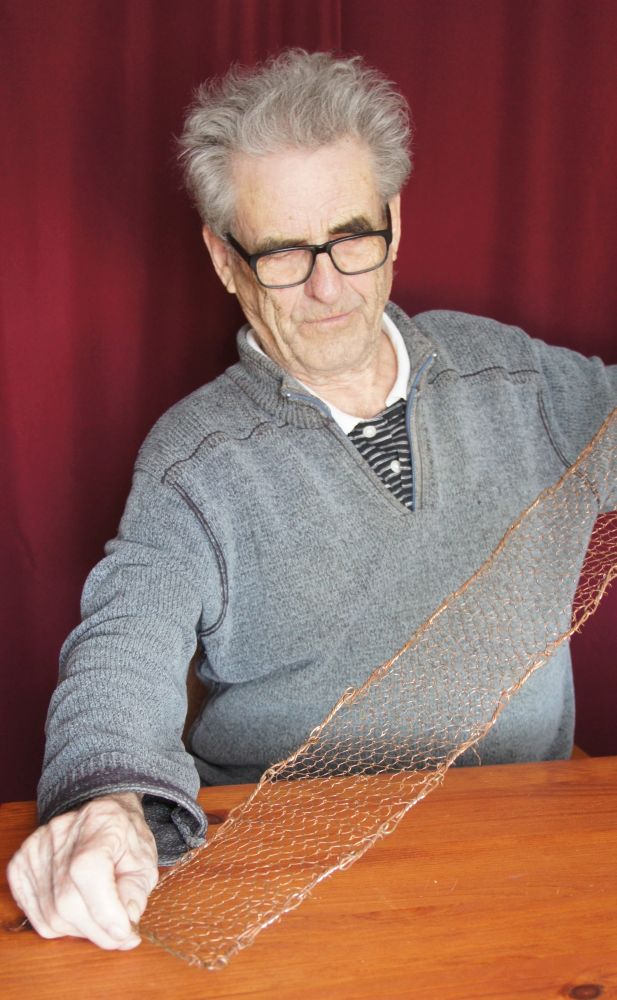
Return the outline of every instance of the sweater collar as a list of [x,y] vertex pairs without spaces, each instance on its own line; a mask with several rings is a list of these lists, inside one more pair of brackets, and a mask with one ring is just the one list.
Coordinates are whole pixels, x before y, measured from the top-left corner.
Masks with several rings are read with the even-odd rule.
[[[240,388],[279,423],[308,428],[321,426],[333,421],[328,406],[316,397],[311,395],[303,385],[282,369],[265,354],[256,351],[248,344],[247,335],[250,328],[247,324],[240,329],[237,338],[237,343],[240,361],[226,372]],[[410,383],[426,358],[433,352],[432,344],[407,315],[393,303],[387,303],[386,312],[400,331],[408,351],[410,364]]]

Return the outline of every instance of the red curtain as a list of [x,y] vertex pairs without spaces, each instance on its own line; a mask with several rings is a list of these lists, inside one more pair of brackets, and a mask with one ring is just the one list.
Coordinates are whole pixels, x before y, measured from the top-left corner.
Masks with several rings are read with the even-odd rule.
[[[394,297],[408,310],[451,306],[522,324],[532,334],[617,362],[616,326],[617,202],[614,166],[617,149],[617,6],[606,0],[417,0],[400,4],[358,0],[48,0],[0,2],[3,86],[1,110],[3,177],[2,359],[1,368],[3,637],[6,643],[0,669],[2,760],[0,799],[32,797],[40,768],[43,720],[56,675],[58,646],[77,619],[82,580],[117,527],[137,447],[152,422],[167,406],[221,371],[234,357],[234,334],[241,316],[212,273],[200,241],[199,224],[180,189],[172,142],[194,85],[237,60],[248,63],[288,45],[360,52],[397,81],[411,102],[416,125],[416,170],[404,201],[405,234]],[[617,752],[617,679],[611,661],[617,633],[614,593],[576,646],[580,742],[594,752]]]

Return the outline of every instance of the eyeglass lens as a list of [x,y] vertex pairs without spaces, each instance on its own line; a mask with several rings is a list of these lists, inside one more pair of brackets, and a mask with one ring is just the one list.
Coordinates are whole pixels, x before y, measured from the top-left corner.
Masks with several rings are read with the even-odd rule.
[[[368,235],[360,235],[336,243],[328,250],[337,269],[344,274],[356,274],[379,267],[384,263],[387,255],[387,242],[382,236]],[[307,280],[313,268],[313,254],[309,249],[298,248],[286,251],[277,251],[260,258],[257,263],[257,275],[262,284],[280,286],[302,283]]]

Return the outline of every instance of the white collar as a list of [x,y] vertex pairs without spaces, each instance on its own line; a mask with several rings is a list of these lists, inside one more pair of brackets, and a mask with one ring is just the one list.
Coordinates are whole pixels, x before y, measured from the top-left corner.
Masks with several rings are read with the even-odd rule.
[[[406,346],[400,332],[390,317],[384,313],[382,323],[382,328],[391,341],[396,356],[397,368],[397,375],[394,383],[385,400],[386,408],[402,398],[406,399],[410,373],[410,362]],[[349,434],[357,424],[363,422],[365,418],[346,413],[324,399],[300,381],[300,384],[312,395],[319,399],[327,405],[333,418],[345,434]],[[262,354],[266,354],[259,345],[254,329],[249,329],[247,333],[247,341],[250,347]]]

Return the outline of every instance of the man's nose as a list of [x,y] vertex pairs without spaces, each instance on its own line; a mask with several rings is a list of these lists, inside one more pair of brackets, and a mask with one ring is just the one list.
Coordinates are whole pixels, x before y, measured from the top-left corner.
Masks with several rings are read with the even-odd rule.
[[321,253],[316,256],[313,270],[304,287],[306,295],[324,302],[335,302],[341,294],[344,278],[337,270],[327,253]]

